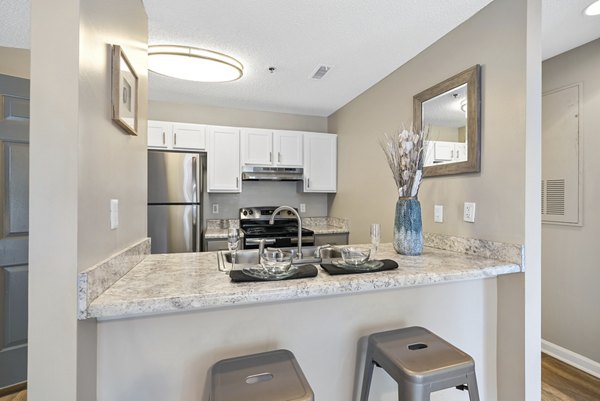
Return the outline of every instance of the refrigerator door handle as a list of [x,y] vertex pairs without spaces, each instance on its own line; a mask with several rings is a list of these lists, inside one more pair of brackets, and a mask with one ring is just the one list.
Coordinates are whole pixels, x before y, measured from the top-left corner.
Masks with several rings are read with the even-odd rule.
[[197,201],[198,203],[198,177],[197,170],[198,172],[197,161],[197,157],[192,157],[192,202],[196,203]]
[[198,226],[197,222],[198,218],[198,206],[193,204],[192,209],[192,252],[199,252],[199,245]]

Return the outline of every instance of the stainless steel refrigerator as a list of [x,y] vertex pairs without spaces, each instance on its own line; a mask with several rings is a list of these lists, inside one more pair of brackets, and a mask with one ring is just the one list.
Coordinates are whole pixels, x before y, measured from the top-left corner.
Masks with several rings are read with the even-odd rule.
[[151,239],[151,253],[162,253],[199,252],[201,243],[202,209],[201,205],[202,193],[202,174],[205,156],[198,153],[186,153],[149,150],[148,155],[148,235]]

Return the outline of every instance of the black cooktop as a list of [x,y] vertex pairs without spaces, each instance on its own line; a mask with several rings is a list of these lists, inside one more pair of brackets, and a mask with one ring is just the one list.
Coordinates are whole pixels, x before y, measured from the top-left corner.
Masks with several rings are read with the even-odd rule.
[[[262,222],[253,222],[247,225],[243,225],[241,229],[246,237],[262,237],[266,238],[273,237],[292,237],[297,236],[298,228],[297,224],[294,223],[276,224],[271,225],[267,223],[262,225]],[[311,230],[303,228],[302,231],[302,236],[309,236],[315,233]]]

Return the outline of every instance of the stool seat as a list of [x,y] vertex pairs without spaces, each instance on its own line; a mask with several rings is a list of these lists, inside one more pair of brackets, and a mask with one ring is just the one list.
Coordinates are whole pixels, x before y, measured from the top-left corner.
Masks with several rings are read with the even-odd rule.
[[314,394],[292,352],[288,350],[277,350],[227,359],[217,362],[212,368],[210,373],[211,377],[210,401],[314,401]]
[[468,388],[470,401],[479,401],[474,368],[474,361],[470,356],[423,327],[410,327],[401,329],[371,334],[368,339],[367,351],[361,396],[361,401],[367,401],[370,389],[370,384],[374,365],[380,366],[398,383],[399,401],[430,401],[430,393],[439,390],[458,386]]

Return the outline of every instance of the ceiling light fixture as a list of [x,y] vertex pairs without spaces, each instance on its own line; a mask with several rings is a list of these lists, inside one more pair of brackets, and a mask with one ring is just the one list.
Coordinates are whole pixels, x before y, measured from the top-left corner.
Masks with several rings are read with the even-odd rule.
[[243,73],[243,66],[238,60],[224,54],[208,50],[185,46],[169,45],[150,45],[148,52],[148,69],[159,74],[180,79],[201,82],[225,82],[234,81],[242,77]]
[[584,14],[589,16],[593,16],[600,15],[600,0],[597,0],[591,4],[584,10]]

